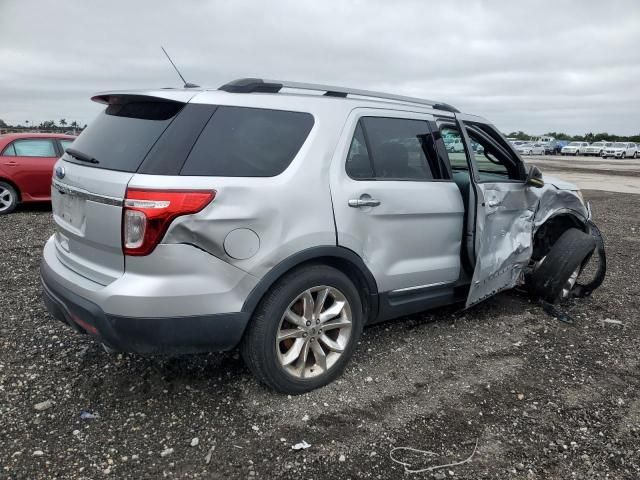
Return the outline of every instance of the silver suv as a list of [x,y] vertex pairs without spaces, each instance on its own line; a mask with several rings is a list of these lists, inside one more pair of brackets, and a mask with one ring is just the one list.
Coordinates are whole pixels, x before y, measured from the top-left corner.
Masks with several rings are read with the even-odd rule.
[[[365,325],[460,301],[468,307],[502,290],[525,284],[533,294],[551,302],[573,294],[581,267],[594,250],[597,238],[589,211],[575,185],[543,177],[536,167],[527,168],[510,144],[486,119],[461,113],[445,103],[359,90],[289,82],[241,79],[214,90],[193,88],[101,93],[92,98],[106,107],[56,163],[51,189],[56,232],[44,246],[41,274],[45,301],[51,313],[80,332],[90,334],[110,349],[141,353],[186,353],[239,348],[248,366],[260,381],[281,392],[302,393],[326,384],[338,376],[350,358]],[[444,138],[465,148],[449,150]]]

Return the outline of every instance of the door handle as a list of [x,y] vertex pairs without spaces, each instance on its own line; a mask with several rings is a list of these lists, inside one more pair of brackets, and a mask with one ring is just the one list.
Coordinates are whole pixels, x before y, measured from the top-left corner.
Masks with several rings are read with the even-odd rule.
[[11,162],[5,162],[5,165],[10,166],[14,166],[18,165],[18,163],[14,161],[9,161]]
[[379,206],[381,202],[378,200],[369,197],[362,198],[358,199],[348,199],[348,205],[353,208],[366,207],[374,207]]
[[500,205],[502,203],[498,201],[488,201],[487,204],[488,207],[496,207]]

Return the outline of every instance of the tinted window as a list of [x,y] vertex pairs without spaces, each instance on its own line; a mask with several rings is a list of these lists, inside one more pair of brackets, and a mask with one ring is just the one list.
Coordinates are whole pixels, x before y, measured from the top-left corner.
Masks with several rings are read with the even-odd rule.
[[74,140],[72,148],[97,160],[99,164],[88,164],[76,160],[68,154],[64,156],[66,160],[94,167],[129,172],[135,172],[153,145],[158,139],[184,104],[176,102],[153,101],[155,102],[134,102],[122,105],[111,105],[104,111]]
[[[350,151],[366,139],[366,151],[354,155],[352,161],[358,162],[354,165],[364,165],[363,158],[354,156],[368,154],[371,162],[372,174],[376,179],[385,180],[426,180],[437,178],[433,172],[439,172],[438,160],[433,147],[433,140],[427,122],[419,120],[373,117],[363,117],[359,123],[360,131],[356,130]],[[355,174],[352,178],[358,178]]]
[[47,139],[26,139],[24,140],[17,140],[12,143],[15,151],[15,156],[36,157],[57,157],[53,142]]
[[346,172],[351,178],[358,179],[365,179],[374,177],[373,169],[371,163],[369,153],[366,144],[362,127],[360,123],[358,123],[351,144],[347,158],[346,167]]
[[307,113],[239,107],[220,106],[215,112],[205,127],[190,153],[180,173],[182,175],[204,176],[251,177],[270,177],[282,173],[289,165],[305,141],[314,123],[313,116]]

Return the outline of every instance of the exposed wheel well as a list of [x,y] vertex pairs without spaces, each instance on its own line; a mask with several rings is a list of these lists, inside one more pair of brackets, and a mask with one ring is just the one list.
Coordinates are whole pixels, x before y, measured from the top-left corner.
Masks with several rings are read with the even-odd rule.
[[562,234],[567,230],[571,228],[575,228],[588,233],[588,226],[576,216],[568,213],[553,216],[549,219],[537,229],[534,235],[533,246],[532,260],[537,261],[544,257]]
[[17,201],[19,202],[22,200],[21,195],[20,189],[18,187],[14,182],[6,178],[2,177],[0,177],[0,182],[3,182],[8,184],[12,186],[16,192],[17,194]]

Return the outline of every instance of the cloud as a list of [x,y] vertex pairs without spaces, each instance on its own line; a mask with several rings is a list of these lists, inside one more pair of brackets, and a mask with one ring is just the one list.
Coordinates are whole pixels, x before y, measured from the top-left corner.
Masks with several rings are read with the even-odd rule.
[[88,100],[95,91],[116,89],[179,86],[179,80],[161,52],[160,44],[166,47],[189,81],[214,88],[233,78],[253,76],[335,84],[438,99],[489,119],[505,132],[522,129],[536,134],[552,130],[578,133],[596,130],[635,135],[640,131],[640,28],[640,5],[636,0],[559,2],[546,0],[532,3],[491,0],[451,0],[447,2],[330,1],[316,2],[273,0],[268,2],[229,0],[197,0],[174,2],[112,0],[108,2],[67,1],[63,2],[1,0],[0,15],[0,118],[12,122],[67,118],[87,123],[101,108]]

